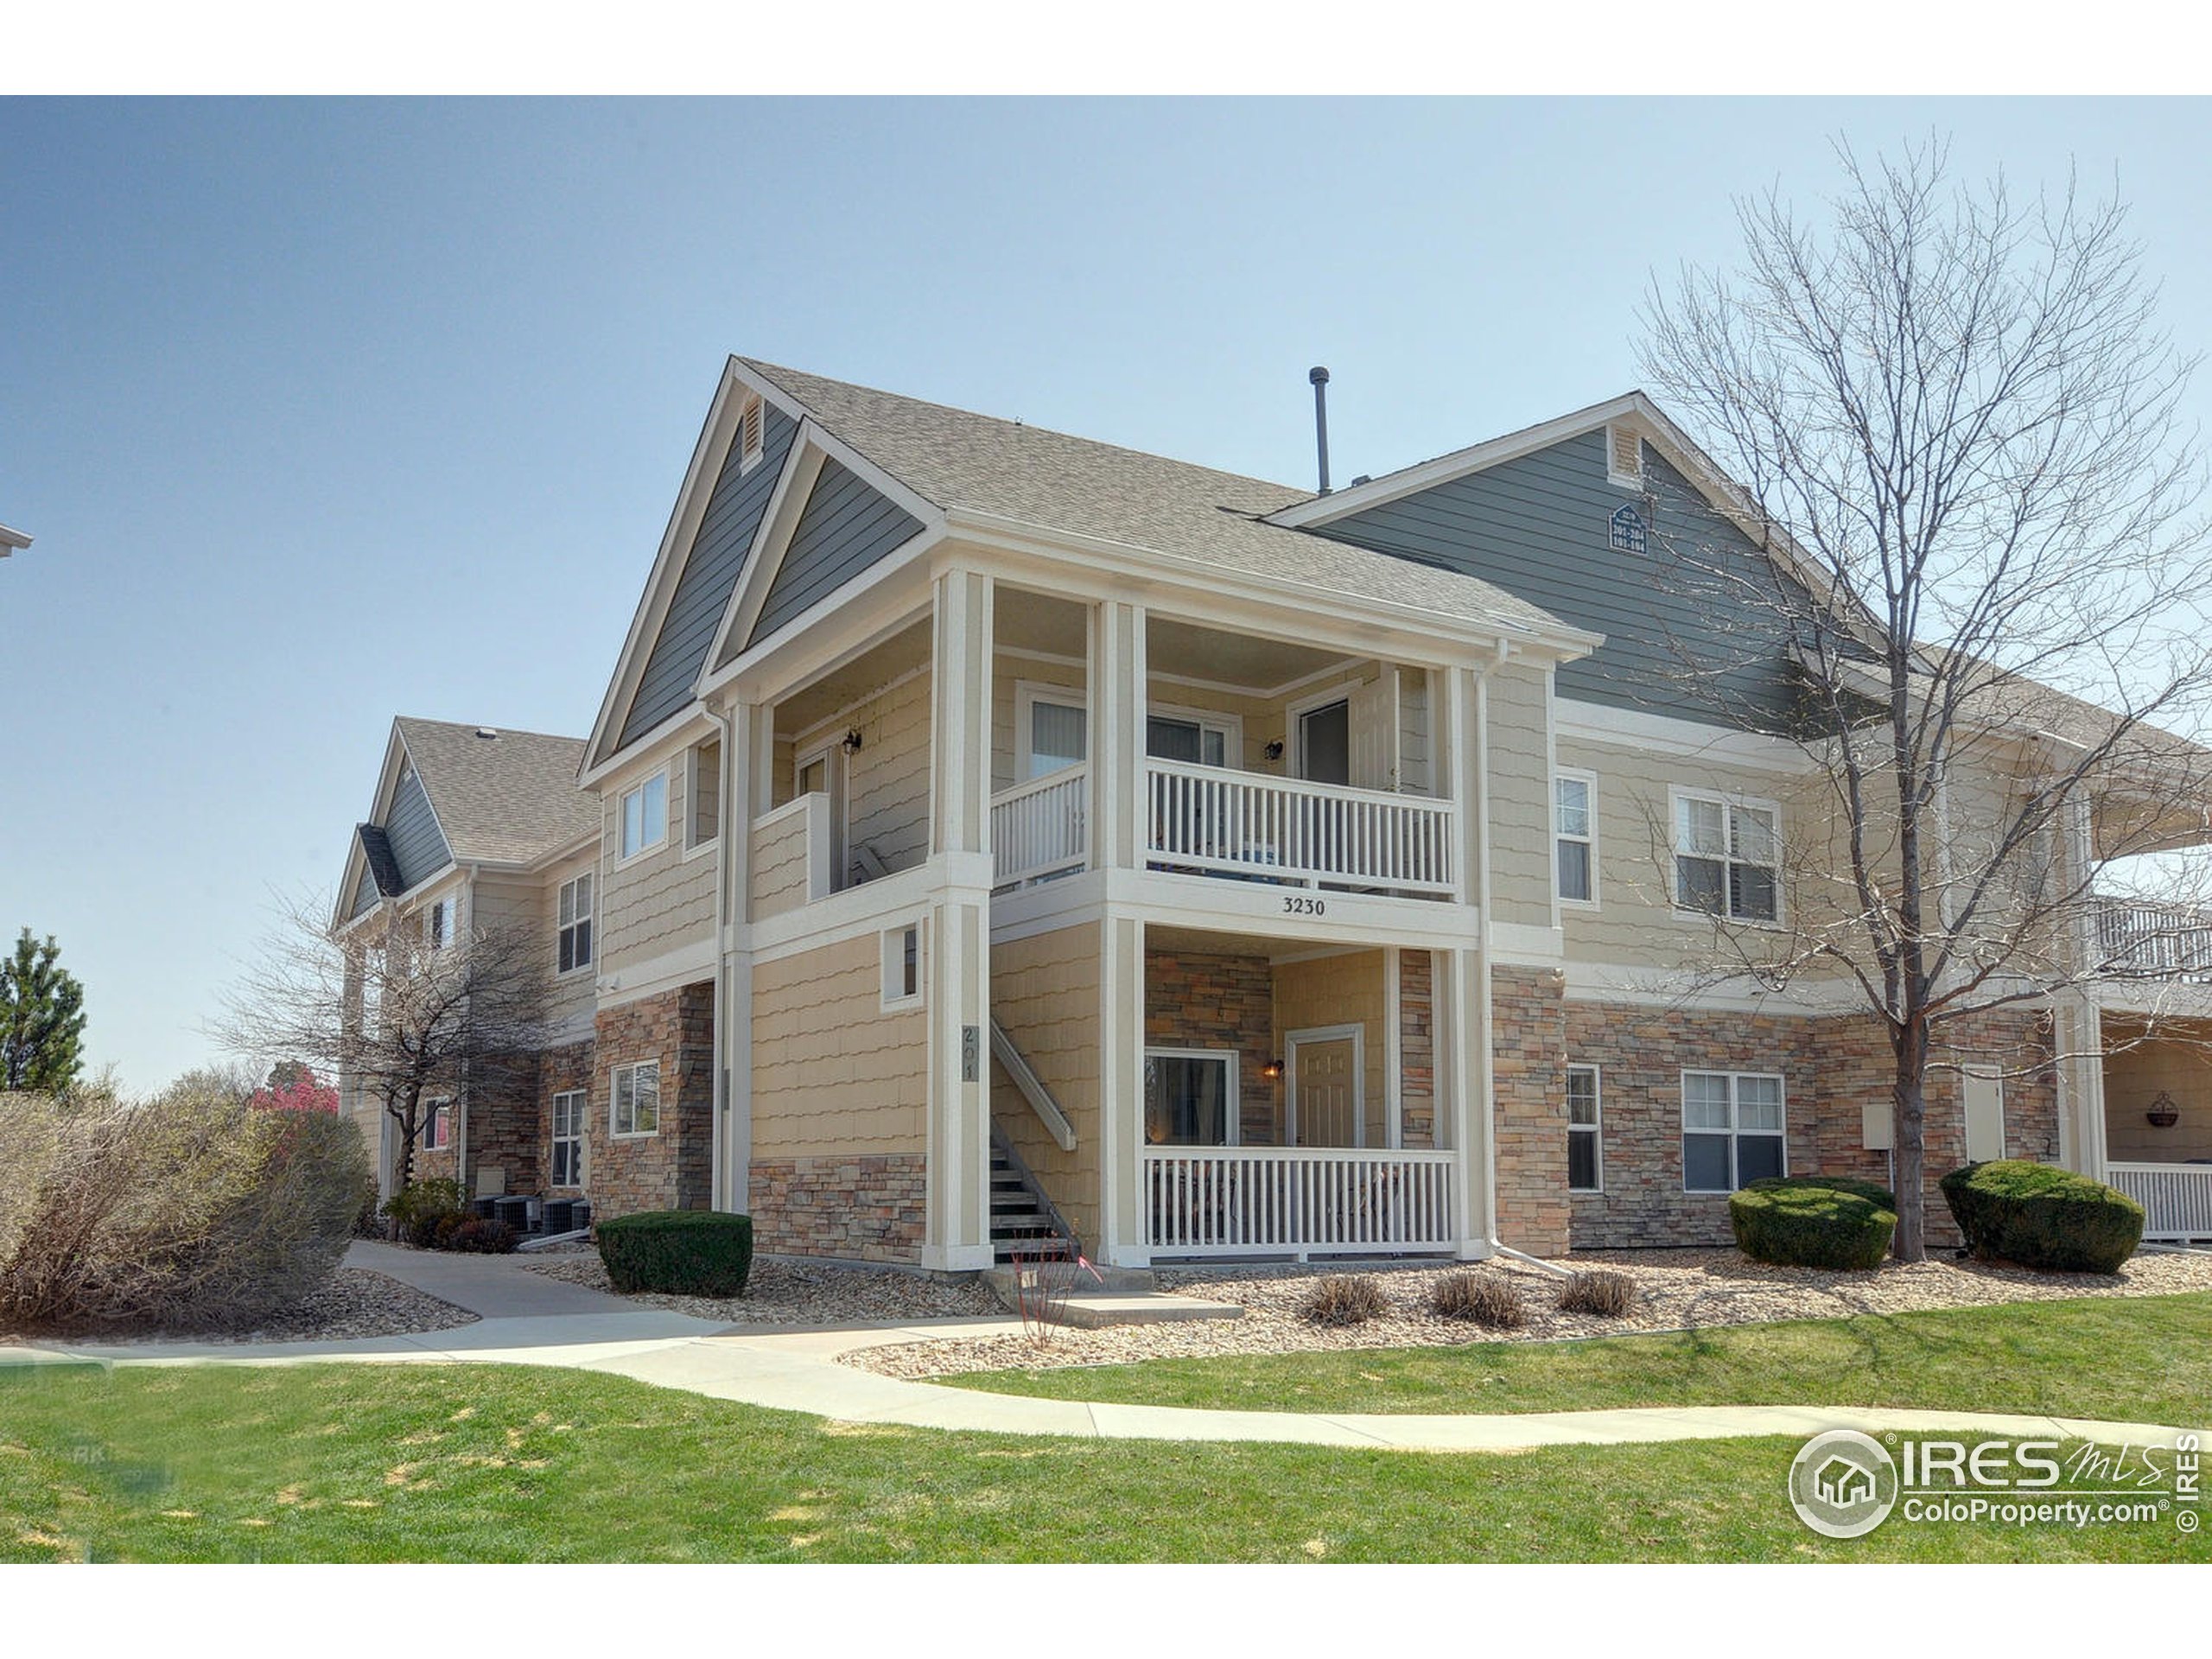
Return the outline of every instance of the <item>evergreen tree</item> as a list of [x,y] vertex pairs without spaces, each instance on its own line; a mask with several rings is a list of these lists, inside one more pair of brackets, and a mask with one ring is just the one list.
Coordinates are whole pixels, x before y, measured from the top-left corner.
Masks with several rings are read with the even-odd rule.
[[0,961],[0,1091],[61,1092],[76,1081],[82,1065],[83,990],[75,977],[58,966],[58,944],[50,934],[41,944],[27,926],[22,931],[12,957]]

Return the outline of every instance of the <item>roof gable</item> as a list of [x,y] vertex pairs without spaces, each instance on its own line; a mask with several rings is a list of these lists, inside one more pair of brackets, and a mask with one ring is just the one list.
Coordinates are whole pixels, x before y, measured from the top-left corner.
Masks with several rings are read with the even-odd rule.
[[768,636],[923,531],[923,523],[831,456],[823,461],[768,587],[747,641],[748,647]]
[[[446,861],[528,866],[595,832],[601,823],[595,798],[578,788],[575,779],[584,743],[576,738],[402,717],[396,723],[427,805],[433,806]],[[404,780],[385,825],[407,887],[411,888],[440,866],[423,863],[422,852],[410,853],[402,836],[401,804],[408,788]]]

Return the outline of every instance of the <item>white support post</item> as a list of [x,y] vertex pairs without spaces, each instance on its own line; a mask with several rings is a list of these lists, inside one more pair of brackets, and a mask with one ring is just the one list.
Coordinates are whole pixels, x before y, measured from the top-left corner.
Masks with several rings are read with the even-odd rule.
[[1395,1152],[1403,1147],[1403,1028],[1402,951],[1395,944],[1383,949],[1383,1056],[1386,1114],[1386,1145]]
[[1146,826],[1144,757],[1147,715],[1147,614],[1142,607],[1108,601],[1090,608],[1087,674],[1088,720],[1092,749],[1090,818],[1090,868],[1142,868]]
[[1113,1267],[1145,1267],[1150,1260],[1142,1178],[1144,1061],[1144,927],[1137,917],[1109,910],[1101,922],[1100,1022],[1099,1026],[1102,1259]]
[[1436,951],[1433,959],[1433,1027],[1436,1047],[1436,1103],[1440,1137],[1454,1154],[1452,1179],[1458,1204],[1459,1254],[1462,1259],[1478,1259],[1491,1253],[1487,1240],[1494,1230],[1488,1178],[1488,1153],[1491,1133],[1486,1027],[1483,1017],[1479,952],[1465,949]]
[[753,1095],[752,1072],[751,824],[766,808],[772,786],[772,711],[760,705],[740,702],[731,711],[721,785],[720,821],[722,841],[723,914],[728,922],[719,948],[721,965],[715,1018],[721,1102],[716,1138],[715,1207],[749,1213]]
[[925,1266],[944,1271],[989,1268],[994,1259],[989,1231],[989,911],[992,875],[989,832],[994,585],[990,577],[957,568],[937,579],[932,667],[931,792],[934,847],[945,877],[931,906],[924,945],[930,1039]]

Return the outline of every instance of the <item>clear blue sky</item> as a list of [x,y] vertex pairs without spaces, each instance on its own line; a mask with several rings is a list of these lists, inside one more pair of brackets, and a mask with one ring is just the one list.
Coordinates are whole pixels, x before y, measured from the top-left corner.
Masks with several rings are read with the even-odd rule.
[[1582,404],[1637,383],[1634,308],[1653,272],[1732,252],[1731,195],[1777,183],[1806,204],[1833,185],[1832,134],[1872,149],[1934,126],[1954,135],[1962,174],[2120,183],[2179,341],[2212,346],[2212,245],[2201,173],[2212,111],[2203,102],[1256,102],[198,103],[0,100],[0,518],[37,540],[0,566],[0,930],[53,931],[87,990],[89,1053],[144,1089],[213,1054],[200,1027],[269,922],[270,893],[334,886],[396,712],[582,734],[594,714],[724,356],[730,351],[1294,483],[1311,478],[1309,364],[1328,363],[1337,473],[1380,472]]

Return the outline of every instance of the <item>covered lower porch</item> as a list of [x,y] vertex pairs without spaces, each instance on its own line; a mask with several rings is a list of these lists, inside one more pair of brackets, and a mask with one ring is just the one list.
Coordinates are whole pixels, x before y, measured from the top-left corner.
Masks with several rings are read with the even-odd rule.
[[2107,1013],[2104,1020],[2105,1180],[2142,1203],[2146,1211],[2145,1239],[2170,1243],[2212,1242],[2212,1019],[2148,1020]]

